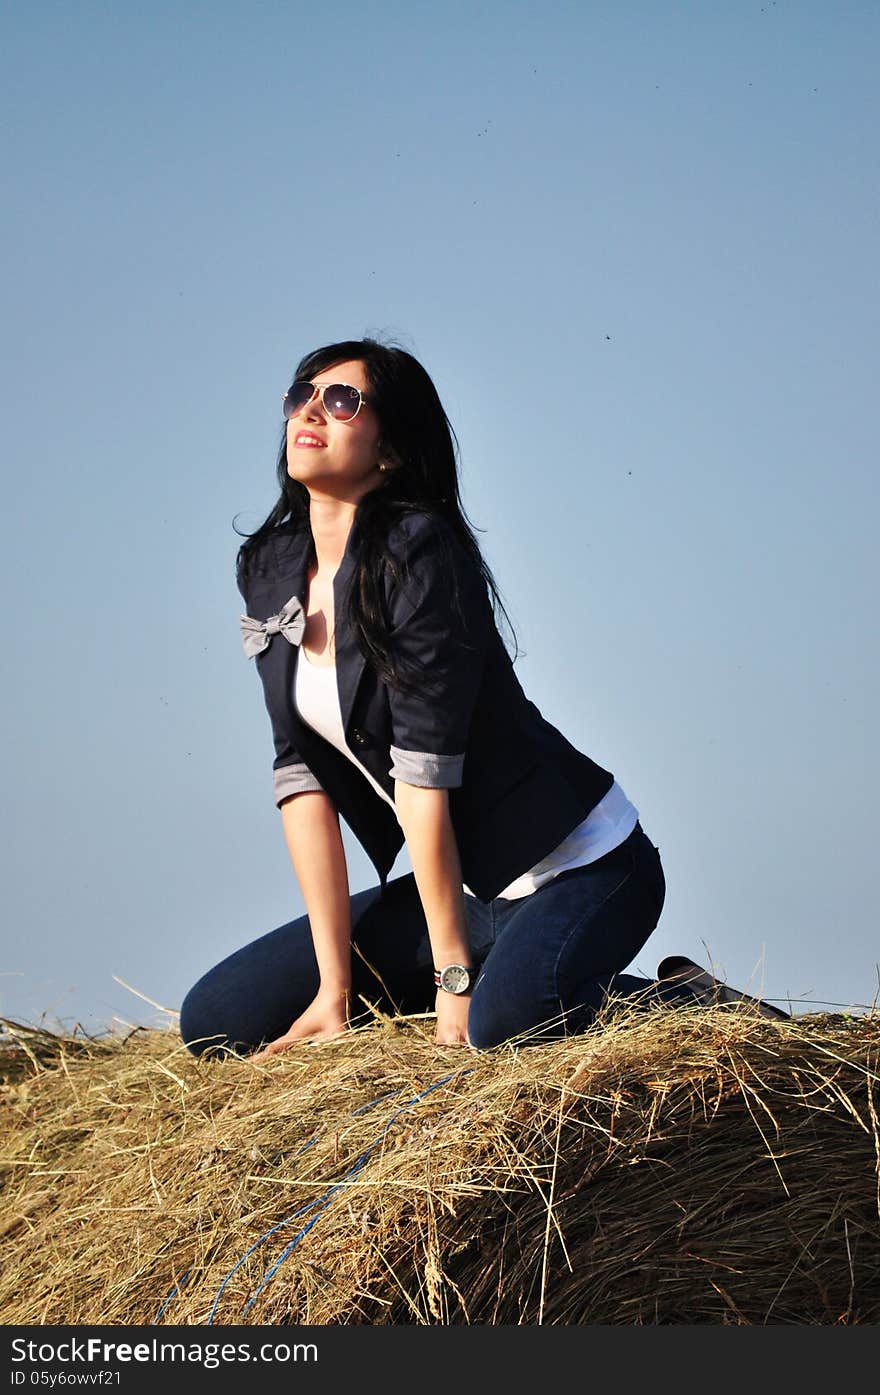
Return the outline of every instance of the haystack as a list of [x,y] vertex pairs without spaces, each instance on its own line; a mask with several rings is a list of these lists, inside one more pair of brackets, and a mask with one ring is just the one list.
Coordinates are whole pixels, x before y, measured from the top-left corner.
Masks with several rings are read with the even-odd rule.
[[587,1033],[551,1044],[510,1046],[485,1054],[433,1045],[430,1020],[381,1018],[332,1042],[298,1047],[262,1063],[194,1059],[169,1029],[89,1040],[7,1024],[0,1045],[4,1126],[0,1269],[0,1319],[7,1324],[851,1324],[880,1322],[880,1021],[877,1016],[807,1015],[778,1023],[719,1007],[606,1015]]

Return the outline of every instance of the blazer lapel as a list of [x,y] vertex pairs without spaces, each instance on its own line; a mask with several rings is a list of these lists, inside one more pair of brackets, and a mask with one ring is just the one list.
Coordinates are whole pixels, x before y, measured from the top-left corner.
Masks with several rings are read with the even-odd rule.
[[357,690],[366,662],[365,658],[358,645],[355,634],[349,622],[348,591],[356,570],[359,521],[356,511],[341,563],[333,578],[335,645],[337,686],[343,727],[346,737]]
[[[333,577],[336,678],[343,727],[346,737],[357,690],[366,662],[349,622],[348,591],[356,569],[359,520],[356,512],[340,565]],[[285,539],[275,543],[275,558],[279,576],[278,590],[279,606],[295,594],[305,606],[308,589],[308,569],[313,550],[310,532],[308,528],[293,539]],[[297,663],[299,659],[299,646],[294,646],[290,657],[290,683],[291,703],[295,718],[301,726],[292,701]]]

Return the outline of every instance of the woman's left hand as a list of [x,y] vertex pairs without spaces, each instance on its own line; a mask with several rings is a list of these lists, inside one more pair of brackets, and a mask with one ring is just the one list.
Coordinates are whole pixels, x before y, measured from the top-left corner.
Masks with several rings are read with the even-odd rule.
[[435,1040],[438,1044],[451,1045],[469,1045],[467,1032],[470,1001],[470,994],[454,994],[438,988],[436,996],[436,1005],[437,1022]]

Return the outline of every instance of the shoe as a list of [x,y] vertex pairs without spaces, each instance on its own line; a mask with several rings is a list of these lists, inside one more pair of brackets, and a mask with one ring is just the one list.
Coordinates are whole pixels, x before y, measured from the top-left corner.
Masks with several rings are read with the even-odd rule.
[[750,1005],[761,1015],[773,1020],[792,1020],[790,1014],[765,1002],[733,989],[715,978],[707,971],[689,959],[681,956],[669,956],[658,965],[657,976],[658,980],[686,985],[700,1002],[707,1006],[726,1004],[743,1003]]

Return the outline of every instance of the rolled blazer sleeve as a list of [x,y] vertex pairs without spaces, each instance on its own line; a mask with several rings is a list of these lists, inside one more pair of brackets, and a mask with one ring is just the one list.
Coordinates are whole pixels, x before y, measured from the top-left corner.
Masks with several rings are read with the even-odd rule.
[[[284,800],[298,793],[324,790],[321,785],[295,748],[288,733],[283,731],[270,706],[264,683],[264,694],[271,722],[275,754],[273,766],[273,779],[274,801],[279,809]],[[239,578],[238,588],[245,602],[247,613],[251,613],[247,582]],[[272,637],[270,644],[287,644],[286,640],[279,633]],[[264,655],[257,655],[256,663],[259,670]],[[258,615],[254,618],[266,619],[266,615]]]
[[420,519],[405,548],[410,580],[395,587],[391,602],[392,636],[396,655],[404,660],[407,677],[413,678],[412,664],[421,668],[418,693],[407,693],[388,685],[392,735],[390,776],[411,785],[434,788],[456,788],[462,785],[470,724],[483,676],[488,639],[494,620],[485,582],[477,564],[449,530],[435,520]]
[[323,787],[305,763],[297,757],[297,753],[288,746],[283,755],[284,763],[279,766],[278,761],[283,758],[280,753],[275,763],[273,773],[274,799],[276,806],[280,808],[283,801],[293,795],[304,792],[323,791]]

